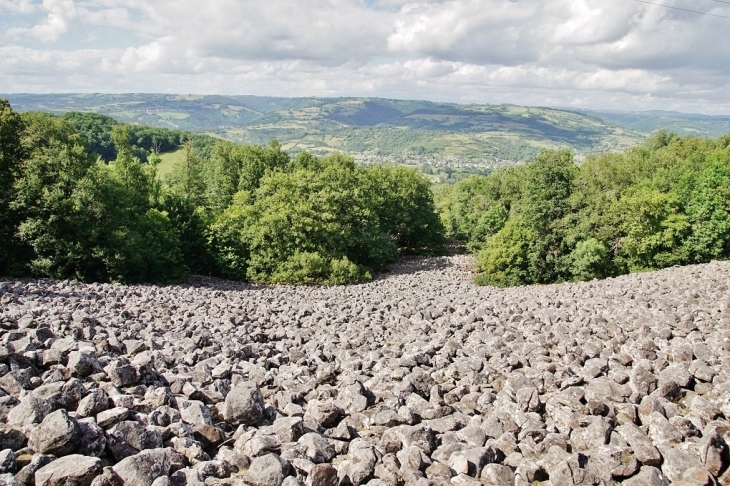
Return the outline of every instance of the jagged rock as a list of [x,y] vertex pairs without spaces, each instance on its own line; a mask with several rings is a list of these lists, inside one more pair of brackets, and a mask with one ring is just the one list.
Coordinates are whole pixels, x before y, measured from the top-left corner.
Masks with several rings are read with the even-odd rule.
[[[84,417],[91,417],[105,411],[109,408],[109,397],[103,390],[95,389],[89,392],[85,397],[80,400],[76,411],[79,416]],[[98,424],[103,427],[107,425]]]
[[40,469],[54,460],[54,457],[38,453],[34,453],[29,463],[22,467],[16,474],[16,478],[22,482],[28,484],[33,484],[35,480],[35,473]]
[[91,418],[87,418],[78,421],[80,433],[80,438],[77,450],[78,453],[88,456],[92,456],[99,457],[103,455],[106,448],[106,437],[103,429]]
[[178,397],[177,402],[177,407],[180,413],[182,420],[191,425],[212,425],[212,421],[210,411],[202,402],[195,400],[186,400]]
[[17,468],[16,465],[16,458],[14,453],[12,449],[7,449],[0,451],[0,474],[9,473],[15,473]]
[[13,426],[27,426],[40,423],[45,417],[53,411],[51,404],[47,400],[30,395],[28,395],[21,400],[20,403],[9,411],[7,417],[7,424]]
[[647,466],[642,466],[639,473],[623,482],[622,484],[628,486],[668,486],[669,483],[660,470],[655,467]]
[[317,464],[312,467],[309,472],[305,484],[308,486],[339,486],[340,482],[338,475],[338,470],[328,464]]
[[107,447],[114,459],[120,461],[141,451],[147,449],[153,449],[161,447],[163,442],[161,434],[155,430],[149,429],[137,422],[133,421],[123,421],[116,424],[106,431],[107,443]]
[[289,475],[290,467],[289,463],[275,454],[269,454],[255,458],[252,462],[247,474],[248,482],[255,486],[281,486],[285,478]]
[[23,484],[18,480],[10,473],[6,473],[4,474],[0,474],[0,486],[23,486]]
[[659,452],[654,446],[650,439],[646,435],[639,427],[632,423],[626,423],[617,427],[615,430],[629,445],[632,449],[637,460],[646,465],[651,466],[659,466],[661,462],[661,456]]
[[131,456],[125,458],[113,466],[113,470],[122,480],[125,486],[151,486],[154,481],[158,478],[169,474],[171,465],[170,453],[170,449],[155,449],[153,450],[145,450]]
[[124,486],[122,479],[117,475],[111,467],[105,467],[100,474],[92,481],[91,486]]
[[487,486],[510,486],[514,485],[514,474],[510,468],[499,464],[486,464],[482,470],[481,477],[482,482]]
[[67,486],[71,484],[81,486],[90,486],[95,477],[101,473],[102,469],[102,464],[100,459],[74,454],[57,459],[42,467],[35,474],[35,482],[36,486]]
[[304,451],[307,458],[314,463],[322,463],[331,461],[335,457],[336,453],[334,446],[326,437],[316,433],[311,432],[306,434],[299,439],[298,444],[304,447]]
[[348,458],[337,465],[337,473],[340,480],[340,484],[350,484],[357,486],[364,483],[373,475],[377,461],[377,457],[373,450],[372,446],[363,439],[356,439],[350,443],[348,454]]
[[135,384],[138,380],[137,370],[129,362],[121,358],[113,361],[104,369],[114,385],[121,387],[123,387]]
[[70,417],[65,409],[61,409],[46,416],[40,425],[33,429],[29,436],[28,446],[36,452],[58,456],[62,456],[73,452],[77,449],[81,436],[81,430],[76,420]]
[[239,422],[248,425],[255,424],[261,419],[265,407],[263,397],[257,385],[252,383],[242,383],[233,387],[226,397],[223,413],[225,420],[232,422]]
[[132,412],[127,407],[115,407],[113,408],[104,410],[99,412],[96,417],[96,421],[99,426],[105,428],[109,427],[121,421],[127,420]]

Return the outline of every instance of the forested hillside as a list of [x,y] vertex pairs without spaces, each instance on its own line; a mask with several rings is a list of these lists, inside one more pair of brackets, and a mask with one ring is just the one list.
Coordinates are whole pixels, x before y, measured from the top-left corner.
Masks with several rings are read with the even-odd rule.
[[469,248],[478,253],[479,283],[503,286],[591,279],[730,257],[730,135],[714,139],[686,137],[660,132],[640,147],[617,154],[603,154],[576,165],[570,152],[544,151],[531,164],[499,170],[487,177],[474,176],[458,183],[439,197],[442,216],[450,235],[468,242]]
[[320,155],[341,151],[355,156],[360,161],[376,162],[384,160],[415,165],[428,164],[442,166],[477,164],[483,167],[496,167],[531,160],[542,149],[570,149],[579,154],[602,153],[639,145],[647,135],[595,116],[571,110],[501,105],[472,105],[372,98],[280,98],[245,96],[196,96],[149,94],[61,94],[46,95],[14,94],[7,96],[19,111],[41,111],[59,114],[75,111],[101,113],[124,122],[208,134],[239,143],[266,145],[273,139],[281,140],[284,150],[295,152],[305,150]]
[[[16,113],[6,100],[0,100],[0,236],[4,243],[0,252],[0,275],[29,275],[90,281],[159,282],[182,280],[190,272],[265,283],[305,283],[338,284],[368,280],[374,271],[384,269],[402,253],[442,253],[444,246],[443,228],[434,209],[429,182],[413,170],[388,166],[357,167],[352,158],[340,154],[318,157],[303,151],[292,157],[275,141],[267,146],[242,145],[184,133],[124,125],[94,116],[74,114],[62,117],[41,113]],[[182,143],[184,156],[163,182],[157,175],[158,151]]]

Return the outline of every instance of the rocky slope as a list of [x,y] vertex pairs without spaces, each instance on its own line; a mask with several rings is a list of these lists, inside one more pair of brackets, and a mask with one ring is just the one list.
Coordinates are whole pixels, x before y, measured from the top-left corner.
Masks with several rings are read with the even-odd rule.
[[0,485],[143,485],[248,484],[266,486],[365,484],[609,485],[690,485],[729,484],[730,394],[730,263],[715,263],[585,283],[503,289],[473,287],[466,257],[406,261],[370,284],[332,288],[259,287],[204,279],[178,286],[122,286],[46,280],[0,281]]

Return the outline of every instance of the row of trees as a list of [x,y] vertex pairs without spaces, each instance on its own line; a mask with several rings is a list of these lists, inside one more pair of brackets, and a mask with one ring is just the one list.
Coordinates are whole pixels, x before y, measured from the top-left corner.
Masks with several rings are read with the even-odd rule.
[[141,125],[126,125],[106,115],[88,112],[70,112],[63,115],[64,119],[69,121],[76,131],[85,142],[89,153],[100,158],[107,163],[115,160],[118,154],[113,138],[113,129],[125,127],[128,132],[130,147],[135,157],[144,163],[148,162],[148,158],[152,155],[175,150],[185,142],[191,141],[199,153],[209,155],[215,139],[206,135],[195,135],[189,132]]
[[189,272],[269,283],[348,283],[370,279],[372,272],[383,269],[403,252],[436,253],[444,251],[444,231],[435,209],[428,182],[413,170],[391,167],[358,168],[352,159],[339,154],[318,158],[304,152],[292,158],[275,142],[267,147],[235,145],[221,141],[201,151],[193,139],[183,140],[185,157],[165,184],[156,175],[157,157],[150,153],[148,164],[138,158],[129,125],[112,124],[110,138],[116,155],[111,163],[89,153],[90,140],[107,128],[88,117],[79,117],[91,123],[80,133],[74,128],[74,115],[61,117],[38,113],[15,113],[6,100],[0,100],[0,237],[4,242],[0,251],[0,274],[74,278],[88,281],[159,282],[182,280]]
[[569,152],[544,151],[531,164],[499,170],[487,177],[472,177],[456,184],[439,202],[448,233],[467,242],[468,247],[478,254],[479,283],[503,286],[601,278],[632,272],[730,258],[730,135],[713,140],[694,137],[683,138],[660,131],[641,147],[618,154],[608,154],[591,158],[577,166]]

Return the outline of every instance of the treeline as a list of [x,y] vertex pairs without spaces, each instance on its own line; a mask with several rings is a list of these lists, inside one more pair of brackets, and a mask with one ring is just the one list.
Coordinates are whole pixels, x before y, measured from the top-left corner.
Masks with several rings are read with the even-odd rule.
[[[396,260],[401,252],[440,253],[444,248],[444,229],[436,213],[428,181],[413,170],[384,166],[357,168],[352,158],[338,154],[319,158],[303,151],[292,159],[275,141],[267,147],[234,145],[224,141],[196,143],[195,138],[172,138],[163,143],[183,143],[185,156],[165,184],[159,181],[155,165],[160,161],[153,146],[142,161],[133,143],[144,130],[85,114],[60,117],[39,113],[15,113],[5,99],[0,104],[0,275],[27,275],[95,281],[140,282],[165,282],[182,280],[190,273],[212,275],[264,283],[305,283],[338,284],[364,281]],[[103,145],[106,136],[107,131],[112,145]],[[156,134],[165,138],[170,130]]]
[[144,163],[148,162],[149,154],[158,154],[175,150],[188,141],[192,141],[198,152],[209,156],[216,139],[206,135],[193,134],[189,132],[148,126],[123,124],[108,116],[100,114],[87,112],[70,112],[63,115],[64,120],[68,120],[86,144],[89,153],[93,156],[97,156],[106,162],[113,162],[118,156],[117,149],[113,141],[112,136],[115,127],[126,127],[129,137],[130,148],[134,156]]
[[591,158],[577,166],[569,152],[544,151],[529,164],[499,170],[486,177],[473,176],[456,184],[439,198],[439,206],[449,234],[464,241],[478,256],[478,283],[502,286],[592,279],[730,257],[730,134],[714,140],[659,132],[641,147],[618,154],[608,154]]

